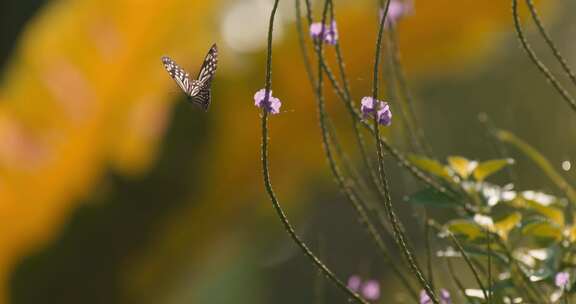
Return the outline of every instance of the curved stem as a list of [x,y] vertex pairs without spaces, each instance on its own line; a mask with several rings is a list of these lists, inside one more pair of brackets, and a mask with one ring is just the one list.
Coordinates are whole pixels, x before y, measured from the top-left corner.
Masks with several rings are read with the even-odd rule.
[[389,40],[391,52],[390,56],[391,56],[392,69],[398,84],[402,96],[404,100],[402,108],[406,108],[404,111],[408,129],[414,144],[418,150],[428,156],[432,155],[428,144],[426,141],[424,133],[414,107],[414,98],[411,94],[401,60],[400,59],[400,52],[399,50],[396,29],[394,25],[390,23],[389,30]]
[[409,250],[404,232],[402,231],[400,222],[394,210],[391,202],[389,186],[386,175],[384,165],[382,142],[380,141],[377,112],[376,109],[377,105],[378,89],[378,73],[383,32],[386,18],[391,0],[388,0],[384,9],[384,13],[380,21],[375,53],[372,94],[373,102],[373,121],[375,133],[374,135],[377,143],[378,169],[380,176],[380,182],[382,183],[386,197],[384,205],[394,232],[394,238],[398,247],[407,261],[410,269],[416,277],[422,287],[431,299],[433,303],[438,304],[440,303],[428,280],[424,276],[411,251]]
[[552,74],[543,62],[538,58],[536,54],[531,47],[526,38],[520,23],[520,19],[518,13],[518,0],[512,0],[512,11],[514,22],[515,29],[519,40],[523,48],[527,54],[530,59],[547,79],[550,83],[567,103],[568,103],[572,110],[576,112],[576,102],[570,94],[564,88]]
[[[351,290],[340,280],[335,275],[335,274],[322,263],[299,237],[290,223],[277,198],[272,187],[269,170],[268,149],[268,114],[266,109],[262,109],[261,121],[262,131],[262,143],[261,150],[264,185],[267,193],[277,214],[281,221],[286,231],[295,243],[317,268],[331,281],[340,289],[357,302],[364,304],[369,304],[356,293]],[[265,102],[268,100],[272,82],[271,77],[272,47],[272,39],[274,19],[278,6],[279,0],[275,0],[270,19],[268,34],[268,43],[265,86],[266,89]]]
[[369,304],[368,302],[361,298],[358,294],[351,290],[340,280],[336,276],[308,247],[299,237],[290,223],[275,194],[271,183],[269,171],[268,148],[268,116],[267,111],[263,110],[261,122],[262,128],[262,148],[261,150],[264,182],[267,193],[277,214],[281,221],[286,231],[294,242],[310,260],[322,273],[322,274],[332,282],[341,290],[358,303]]
[[541,35],[557,60],[558,61],[573,84],[576,86],[576,76],[567,62],[558,49],[548,33],[544,27],[542,22],[539,16],[532,0],[525,0],[527,6],[532,16],[532,18],[538,29]]
[[[329,164],[330,169],[338,185],[341,190],[352,204],[359,217],[360,221],[375,242],[383,256],[384,260],[391,268],[395,275],[397,275],[401,282],[407,289],[413,297],[416,297],[416,293],[411,287],[407,280],[396,264],[393,263],[388,253],[389,250],[375,226],[366,212],[365,205],[351,186],[346,180],[336,162],[330,144],[330,135],[326,124],[327,118],[324,97],[322,88],[323,86],[323,71],[321,67],[324,61],[323,54],[323,44],[321,41],[314,44],[318,60],[318,69],[317,82],[315,90],[317,102],[317,107],[318,117],[320,124],[323,146],[325,154]],[[326,24],[326,17],[328,6],[332,5],[331,0],[326,0],[322,20],[322,25]],[[323,25],[320,35],[322,38],[325,29]]]

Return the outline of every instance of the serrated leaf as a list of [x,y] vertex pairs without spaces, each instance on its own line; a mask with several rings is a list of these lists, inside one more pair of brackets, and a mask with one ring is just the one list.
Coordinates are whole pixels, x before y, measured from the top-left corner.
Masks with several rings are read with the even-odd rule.
[[448,157],[448,163],[452,169],[453,170],[461,177],[464,179],[467,179],[477,166],[479,164],[475,161],[471,161],[463,157],[459,156],[450,156],[452,157]]
[[450,175],[448,171],[442,164],[435,160],[420,156],[412,154],[408,156],[411,163],[417,167],[421,169],[438,177],[440,177],[450,181],[452,180]]
[[458,202],[451,198],[433,189],[429,188],[417,192],[407,197],[407,202],[414,204],[421,205],[425,205],[433,207],[444,208],[449,208],[459,206]]
[[507,165],[510,165],[514,163],[514,159],[497,159],[493,160],[490,160],[482,162],[474,169],[473,174],[474,178],[478,181],[483,181],[487,177],[499,171]]

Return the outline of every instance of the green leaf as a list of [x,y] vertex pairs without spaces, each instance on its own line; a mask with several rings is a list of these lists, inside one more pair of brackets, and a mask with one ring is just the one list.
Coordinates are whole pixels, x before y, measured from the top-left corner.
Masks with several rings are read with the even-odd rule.
[[467,179],[477,166],[477,162],[475,161],[471,161],[463,157],[459,156],[451,156],[449,157],[448,158],[448,163],[453,170],[461,177],[464,179]]
[[497,159],[493,160],[490,160],[482,162],[477,166],[473,173],[474,178],[478,181],[483,181],[487,177],[499,171],[507,165],[510,165],[514,163],[514,159]]
[[427,172],[450,181],[452,180],[450,175],[447,169],[440,163],[435,160],[424,157],[412,154],[408,156],[411,163],[417,167]]
[[536,247],[547,247],[551,245],[560,241],[562,237],[562,232],[560,228],[556,225],[546,220],[538,220],[527,223],[522,229],[522,233],[524,236],[529,238]]
[[434,207],[443,208],[449,208],[459,206],[459,203],[453,199],[431,188],[428,188],[417,192],[407,197],[406,201],[412,204],[423,205]]
[[480,238],[484,237],[485,233],[482,227],[472,220],[458,219],[457,220],[453,220],[445,224],[445,227],[457,237],[464,238],[470,241],[473,241]]

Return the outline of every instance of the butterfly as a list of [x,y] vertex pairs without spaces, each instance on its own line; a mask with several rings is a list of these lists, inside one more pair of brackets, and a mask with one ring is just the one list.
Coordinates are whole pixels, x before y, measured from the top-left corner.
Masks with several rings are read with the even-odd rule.
[[207,112],[211,99],[211,81],[216,72],[218,57],[218,52],[216,44],[213,44],[206,56],[196,79],[192,79],[188,73],[167,56],[162,56],[162,61],[165,68],[170,75],[184,92],[189,100],[198,105]]

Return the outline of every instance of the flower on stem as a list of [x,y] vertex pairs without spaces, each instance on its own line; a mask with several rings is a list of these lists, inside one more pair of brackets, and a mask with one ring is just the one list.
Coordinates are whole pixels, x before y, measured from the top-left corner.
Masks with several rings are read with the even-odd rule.
[[357,275],[354,275],[349,278],[347,286],[351,290],[358,293],[367,300],[372,301],[377,301],[380,297],[380,283],[376,280],[368,280],[363,282],[361,278]]
[[[391,0],[390,5],[389,3],[388,11],[385,22],[385,26],[395,25],[399,20],[413,12],[413,3],[408,0],[404,1],[400,0]],[[384,9],[380,9],[379,15],[381,20],[384,15]]]
[[315,22],[310,25],[310,34],[313,39],[317,40],[321,40],[328,44],[333,45],[337,44],[338,38],[338,32],[336,22],[332,20],[330,26],[323,26],[321,22]]
[[560,288],[564,290],[566,290],[569,288],[570,280],[570,275],[568,272],[564,271],[556,274],[555,279],[555,285]]
[[[449,291],[443,288],[441,289],[440,290],[440,303],[443,304],[452,304],[451,297]],[[419,303],[422,304],[431,304],[433,303],[431,299],[425,290],[421,290]]]
[[272,96],[272,92],[271,89],[268,93],[268,100],[266,100],[266,93],[267,93],[265,89],[261,89],[255,93],[254,98],[255,102],[255,106],[265,109],[268,113],[273,114],[277,114],[280,112],[281,102],[278,98]]
[[361,101],[361,111],[365,119],[366,118],[371,118],[375,110],[375,105],[377,109],[376,112],[378,123],[385,126],[391,126],[392,114],[388,103],[378,100],[376,100],[371,97],[363,97]]
[[369,300],[374,301],[378,300],[380,297],[380,286],[378,281],[374,280],[367,280],[363,285],[361,291],[361,293],[365,299]]

